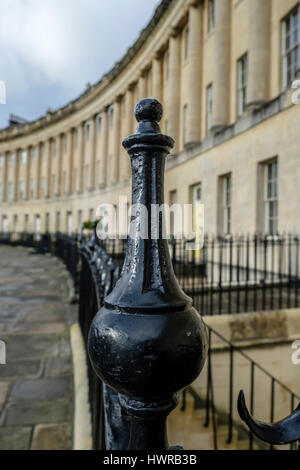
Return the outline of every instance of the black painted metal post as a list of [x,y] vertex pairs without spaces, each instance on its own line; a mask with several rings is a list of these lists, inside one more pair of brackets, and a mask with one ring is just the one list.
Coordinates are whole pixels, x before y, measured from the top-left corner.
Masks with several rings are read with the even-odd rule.
[[[131,158],[132,170],[132,200],[135,210],[131,226],[135,226],[130,234],[126,257],[121,276],[111,294],[105,298],[104,306],[96,316],[91,326],[89,338],[89,355],[97,375],[108,385],[118,392],[120,404],[131,419],[131,434],[127,449],[144,450],[163,450],[168,448],[166,432],[166,417],[176,407],[178,392],[192,382],[200,373],[205,361],[207,350],[207,342],[205,326],[199,314],[192,306],[191,299],[183,293],[175,277],[171,263],[167,240],[163,239],[161,227],[151,212],[153,204],[163,204],[165,159],[174,143],[173,139],[160,133],[159,122],[162,116],[162,107],[155,99],[145,99],[136,104],[135,115],[139,124],[136,133],[125,139],[123,143]],[[146,229],[149,229],[148,238],[144,238]]]

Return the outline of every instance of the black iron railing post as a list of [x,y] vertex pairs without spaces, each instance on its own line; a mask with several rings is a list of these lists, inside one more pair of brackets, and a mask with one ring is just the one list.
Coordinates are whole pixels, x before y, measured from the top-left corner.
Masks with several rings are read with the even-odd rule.
[[[153,204],[163,204],[165,158],[173,146],[174,140],[160,133],[158,122],[162,116],[162,107],[155,99],[144,99],[137,104],[135,114],[139,124],[136,133],[124,140],[123,144],[131,158],[133,179],[132,184],[132,202],[135,209],[131,224],[134,228],[130,234],[126,257],[120,278],[112,292],[104,301],[104,306],[95,317],[90,330],[89,341],[89,355],[97,375],[108,385],[118,392],[120,404],[131,419],[131,431],[128,449],[143,450],[160,450],[167,449],[166,422],[167,415],[176,407],[178,392],[189,384],[199,375],[205,360],[207,349],[207,341],[205,327],[200,316],[191,305],[191,299],[183,293],[175,277],[171,263],[167,240],[163,239],[161,227],[151,211]],[[148,228],[148,239],[145,233]]]

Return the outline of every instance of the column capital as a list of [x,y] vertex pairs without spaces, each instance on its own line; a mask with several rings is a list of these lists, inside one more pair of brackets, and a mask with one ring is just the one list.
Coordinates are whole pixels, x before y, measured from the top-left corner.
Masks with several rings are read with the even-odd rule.
[[171,39],[172,38],[177,38],[178,35],[180,31],[180,28],[177,26],[172,26],[170,34]]
[[122,101],[123,95],[122,93],[119,93],[116,97],[114,101],[114,103],[120,103]]
[[137,81],[133,81],[135,82],[130,83],[127,88],[128,91],[132,92],[134,89],[136,85]]
[[189,0],[188,5],[187,3],[188,8],[193,7],[197,7],[204,2],[202,1],[204,0]]
[[153,54],[152,61],[158,60],[157,61],[161,60],[161,59],[163,55],[161,51],[156,51],[158,52],[155,52],[154,56]]

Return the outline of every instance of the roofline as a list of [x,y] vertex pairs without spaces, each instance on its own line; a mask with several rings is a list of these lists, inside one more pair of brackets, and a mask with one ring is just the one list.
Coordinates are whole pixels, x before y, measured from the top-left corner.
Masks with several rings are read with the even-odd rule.
[[150,21],[147,25],[141,32],[139,36],[132,46],[130,46],[124,56],[114,65],[110,71],[103,75],[99,81],[89,87],[75,99],[70,101],[65,105],[53,111],[49,110],[46,114],[34,120],[19,125],[9,126],[0,130],[0,141],[9,140],[12,138],[23,136],[28,134],[32,131],[37,131],[47,126],[58,122],[66,117],[71,115],[83,107],[89,102],[101,91],[107,88],[120,74],[130,63],[132,59],[144,45],[160,22],[169,7],[176,0],[162,0],[156,9]]

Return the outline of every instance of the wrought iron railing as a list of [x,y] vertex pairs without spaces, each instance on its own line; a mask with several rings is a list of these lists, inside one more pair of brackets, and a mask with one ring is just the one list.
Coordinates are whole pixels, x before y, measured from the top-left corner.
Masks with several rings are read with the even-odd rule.
[[[204,427],[211,425],[214,449],[218,450],[220,446],[218,431],[218,424],[222,425],[222,437],[224,437],[224,429],[226,434],[225,441],[227,445],[232,444],[234,432],[244,444],[244,450],[253,450],[256,443],[256,448],[273,450],[274,446],[270,443],[269,447],[263,444],[254,434],[241,424],[237,411],[236,404],[240,388],[245,388],[248,392],[248,400],[250,404],[250,411],[252,415],[258,409],[261,416],[272,421],[286,413],[293,412],[297,403],[300,399],[293,391],[250,357],[245,351],[233,344],[212,328],[208,326],[208,356],[206,368],[196,384],[184,390],[182,400],[182,410],[185,411],[186,393],[193,397],[195,409],[205,409]],[[265,401],[269,397],[268,409],[265,405]],[[295,443],[291,443],[290,448],[295,450]],[[220,356],[223,360],[220,365]]]
[[[193,298],[193,305],[204,315],[214,315],[296,308],[300,306],[300,243],[299,238],[290,234],[284,234],[272,237],[255,234],[251,236],[237,236],[217,237],[206,235],[201,251],[187,249],[191,242],[174,239],[169,242],[170,253],[175,274],[181,286],[187,294]],[[107,240],[102,242],[108,253],[122,265],[126,250],[126,240]]]
[[[175,242],[170,245],[161,237],[144,239],[137,230],[130,237],[124,262],[114,244],[98,244],[95,227],[91,240],[58,234],[52,239],[49,235],[30,238],[21,236],[19,241],[39,252],[51,252],[62,258],[72,275],[75,287],[79,285],[79,319],[89,356],[89,384],[93,426],[93,448],[98,449],[167,450],[166,418],[177,405],[178,392],[193,383],[203,368],[208,350],[207,377],[205,389],[206,426],[212,418],[215,448],[219,447],[216,414],[223,411],[217,406],[215,377],[213,371],[213,357],[216,353],[212,344],[212,335],[218,336],[229,353],[228,416],[228,444],[232,439],[234,423],[235,358],[238,353],[250,364],[250,402],[253,409],[255,402],[255,372],[259,370],[271,380],[271,421],[275,412],[275,388],[278,384],[289,394],[291,406],[298,397],[244,353],[211,329],[207,338],[205,325],[176,280],[174,270],[180,282],[194,299],[200,298],[199,310],[207,314],[236,311],[241,311],[241,304],[248,312],[251,287],[255,293],[259,284],[263,285],[262,310],[274,307],[274,289],[279,286],[279,305],[283,308],[283,299],[287,297],[287,306],[297,306],[299,282],[298,276],[299,258],[298,239],[288,238],[287,244],[280,239],[237,239],[236,243],[231,238],[206,240],[202,252],[189,252]],[[123,144],[131,156],[133,175],[133,204],[144,204],[151,215],[151,204],[163,204],[164,161],[173,144],[173,139],[161,134],[157,123],[162,115],[162,108],[156,100],[148,99],[140,101],[135,110],[139,124],[136,134],[128,137]],[[141,212],[135,215],[139,229],[148,222],[152,227],[153,220]],[[223,307],[222,298],[226,291],[231,296],[236,291],[236,297]],[[3,242],[18,243],[18,236],[3,236]],[[249,449],[253,444],[253,436],[249,435]],[[257,297],[252,305],[258,309]],[[240,301],[241,291],[244,295],[244,302]],[[171,264],[171,253],[173,258],[174,271]],[[119,268],[123,264],[121,275]]]

